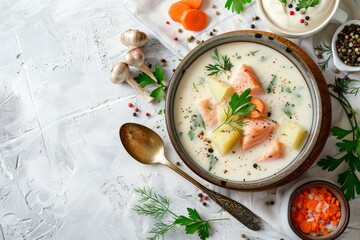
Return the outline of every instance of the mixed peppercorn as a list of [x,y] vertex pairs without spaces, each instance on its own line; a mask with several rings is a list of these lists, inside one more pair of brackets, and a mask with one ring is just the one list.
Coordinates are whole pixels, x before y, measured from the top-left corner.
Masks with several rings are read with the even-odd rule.
[[344,28],[337,36],[338,38],[336,42],[336,47],[338,54],[339,58],[343,61],[344,64],[351,66],[360,66],[360,25],[352,24],[344,27]]

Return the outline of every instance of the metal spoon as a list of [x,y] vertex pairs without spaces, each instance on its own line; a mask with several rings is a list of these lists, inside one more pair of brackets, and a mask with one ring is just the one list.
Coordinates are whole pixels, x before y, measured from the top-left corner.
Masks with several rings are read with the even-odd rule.
[[241,204],[229,198],[211,190],[205,187],[199,183],[165,158],[164,151],[164,143],[158,134],[145,126],[133,123],[127,123],[121,126],[119,133],[121,141],[127,152],[136,160],[144,164],[163,164],[169,167],[176,172],[192,183],[211,198],[234,217],[250,229],[255,231],[260,230],[262,226],[260,218],[250,210]]

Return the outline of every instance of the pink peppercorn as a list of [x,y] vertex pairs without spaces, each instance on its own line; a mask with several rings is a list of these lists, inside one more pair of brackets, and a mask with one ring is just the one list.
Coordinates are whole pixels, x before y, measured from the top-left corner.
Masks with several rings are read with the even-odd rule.
[[133,104],[132,103],[128,103],[128,107],[133,107]]
[[306,21],[304,19],[300,19],[300,23],[304,23]]
[[170,22],[168,21],[166,21],[166,24],[170,24]]
[[209,199],[208,196],[204,196],[203,198],[204,200],[208,200]]
[[173,40],[178,41],[178,38],[176,37],[173,38],[175,39]]
[[294,11],[290,11],[289,13],[290,15],[294,15],[296,13]]
[[135,112],[139,112],[139,108],[136,107],[135,110]]
[[148,118],[150,115],[150,113],[146,112],[145,116],[146,115]]

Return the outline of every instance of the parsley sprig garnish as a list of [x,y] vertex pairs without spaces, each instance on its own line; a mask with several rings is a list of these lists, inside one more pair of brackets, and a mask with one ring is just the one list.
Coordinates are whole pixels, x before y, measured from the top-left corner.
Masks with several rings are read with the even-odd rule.
[[[350,79],[347,74],[344,78],[339,78],[335,79],[335,83],[328,85],[331,90],[330,95],[336,99],[341,105],[346,113],[350,123],[351,129],[344,129],[336,126],[331,129],[331,133],[340,141],[336,144],[341,154],[341,156],[337,158],[329,156],[319,161],[318,164],[324,170],[333,171],[342,164],[347,164],[347,169],[338,175],[337,182],[341,185],[341,189],[349,200],[355,198],[355,196],[360,194],[360,181],[356,174],[360,172],[360,127],[358,119],[359,114],[352,106],[345,95],[348,94],[354,94],[355,96],[360,92],[360,87],[353,87],[351,84],[355,82],[360,84],[360,80]],[[349,138],[350,134],[350,140],[344,138]]]
[[218,75],[219,73],[224,72],[230,71],[233,66],[234,66],[227,55],[220,55],[217,49],[215,47],[214,51],[214,55],[211,56],[212,60],[213,60],[213,64],[209,64],[206,66],[206,70],[210,73],[207,74],[210,76],[214,75]]
[[164,84],[165,74],[162,68],[158,65],[154,68],[153,75],[156,77],[156,81],[144,73],[139,74],[138,76],[133,79],[143,88],[150,84],[154,83],[158,85],[158,87],[151,92],[150,95],[152,97],[158,102],[160,102],[164,99],[166,92],[166,87]]
[[[201,240],[204,240],[208,238],[210,234],[210,228],[211,230],[210,222],[222,220],[230,220],[227,218],[215,219],[207,220],[203,220],[199,214],[196,209],[188,208],[187,209],[188,216],[178,215],[169,209],[170,205],[170,200],[167,196],[155,193],[152,188],[144,187],[142,188],[135,188],[134,191],[140,194],[140,199],[138,204],[133,207],[133,211],[141,215],[151,216],[158,220],[154,225],[150,232],[152,236],[146,239],[153,240],[163,239],[165,234],[179,226],[185,227],[186,234],[193,234],[197,232]],[[171,214],[173,218],[173,221],[167,223],[160,221],[166,214]]]
[[225,4],[225,8],[229,10],[231,10],[231,12],[234,12],[238,14],[242,12],[244,9],[244,5],[245,5],[252,2],[252,0],[227,0]]
[[300,0],[297,5],[300,9],[305,9],[304,12],[305,14],[306,12],[309,7],[313,7],[317,6],[320,2],[320,0]]
[[242,134],[243,133],[243,129],[241,128],[247,123],[244,121],[244,117],[247,117],[254,108],[256,106],[250,102],[252,98],[253,97],[249,96],[249,95],[251,91],[248,87],[243,93],[239,95],[236,93],[233,94],[230,101],[229,102],[229,106],[224,110],[226,115],[226,120],[222,123],[216,128],[212,131],[215,131],[225,124],[228,125],[235,130],[241,133]]
[[332,56],[332,50],[330,46],[324,43],[320,43],[320,45],[315,47],[314,46],[314,50],[318,50],[322,57],[323,52],[327,54],[327,58],[323,61],[319,62],[318,65],[321,71],[325,71],[328,66],[328,64]]

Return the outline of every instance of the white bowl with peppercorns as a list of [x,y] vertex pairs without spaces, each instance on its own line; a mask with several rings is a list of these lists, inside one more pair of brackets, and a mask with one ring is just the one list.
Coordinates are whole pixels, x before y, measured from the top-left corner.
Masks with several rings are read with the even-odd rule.
[[353,72],[360,71],[360,20],[352,20],[346,22],[339,27],[335,32],[332,39],[332,47],[333,59],[335,67],[341,71],[349,72]]
[[346,21],[348,16],[347,13],[342,10],[338,7],[340,0],[328,1],[301,1],[297,0],[292,2],[277,0],[258,0],[257,3],[258,8],[261,18],[273,32],[279,35],[290,38],[304,38],[312,35],[318,32],[326,26],[330,22],[342,23]]

